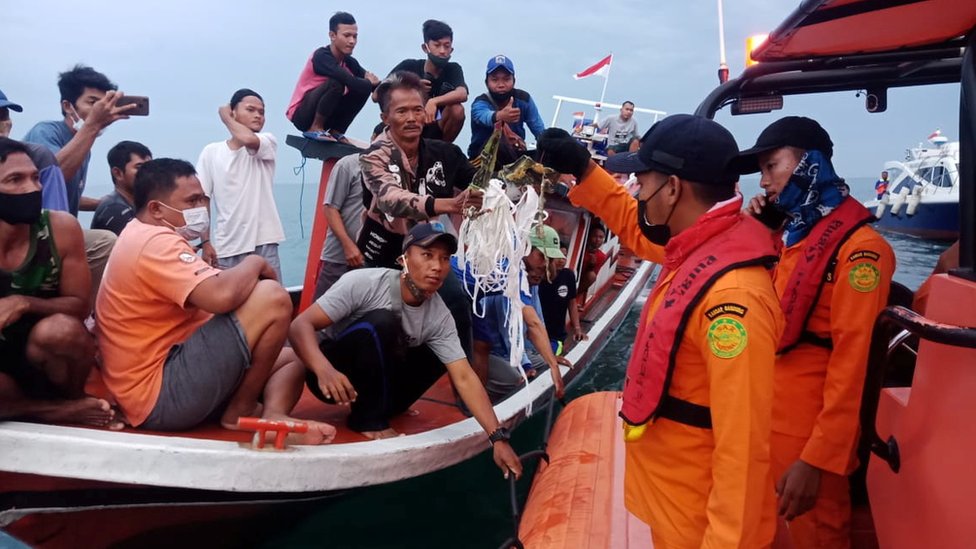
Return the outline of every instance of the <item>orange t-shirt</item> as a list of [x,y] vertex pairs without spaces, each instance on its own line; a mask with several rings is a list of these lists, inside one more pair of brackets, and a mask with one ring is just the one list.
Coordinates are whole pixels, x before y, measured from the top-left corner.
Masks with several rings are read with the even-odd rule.
[[96,337],[102,359],[101,371],[104,382],[133,426],[141,425],[155,405],[161,388],[164,362],[171,348],[189,338],[192,333],[211,318],[212,314],[186,304],[187,297],[203,281],[221,272],[203,261],[183,238],[167,227],[145,224],[134,218],[118,237],[106,267],[95,307],[97,322]]

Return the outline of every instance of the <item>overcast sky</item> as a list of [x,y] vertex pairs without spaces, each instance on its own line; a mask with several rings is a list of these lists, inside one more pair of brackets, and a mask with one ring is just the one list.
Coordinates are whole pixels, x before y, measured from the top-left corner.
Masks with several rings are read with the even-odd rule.
[[[74,3],[35,0],[5,3],[0,28],[0,89],[25,108],[23,113],[12,113],[15,137],[22,137],[36,121],[60,118],[56,74],[81,61],[113,78],[125,93],[150,96],[152,116],[116,122],[95,144],[88,188],[96,191],[110,188],[105,153],[117,140],[134,139],[149,145],[155,156],[182,157],[194,162],[205,144],[228,138],[216,112],[238,88],[249,87],[263,94],[268,112],[266,129],[279,138],[278,180],[298,182],[291,169],[301,161],[298,152],[284,145],[284,135],[296,132],[283,115],[300,69],[314,48],[327,43],[328,17],[338,9],[350,11],[358,21],[360,41],[354,55],[364,67],[382,77],[403,58],[421,58],[421,23],[430,17],[446,21],[455,29],[455,60],[463,65],[472,98],[484,91],[483,73],[486,60],[498,52],[510,56],[516,65],[517,86],[532,93],[547,125],[553,115],[555,94],[598,99],[603,82],[599,76],[575,82],[571,75],[614,52],[606,102],[634,101],[638,105],[674,113],[691,112],[717,83],[718,37],[715,1],[581,1],[481,2],[367,1],[352,2],[223,0],[116,2],[102,0]],[[958,85],[890,91],[888,113],[869,115],[853,93],[786,99],[786,109],[773,114],[733,117],[725,109],[716,118],[732,130],[741,148],[751,146],[760,130],[781,115],[802,114],[819,119],[835,141],[835,163],[842,177],[876,176],[885,161],[903,157],[905,150],[939,127],[953,140],[957,139]],[[727,0],[725,8],[728,57],[733,77],[743,69],[745,37],[772,30],[797,4],[789,1]],[[378,107],[369,102],[348,133],[364,139],[378,120]],[[317,181],[318,163],[310,163],[309,181]],[[465,150],[470,135],[466,129],[457,142]]]

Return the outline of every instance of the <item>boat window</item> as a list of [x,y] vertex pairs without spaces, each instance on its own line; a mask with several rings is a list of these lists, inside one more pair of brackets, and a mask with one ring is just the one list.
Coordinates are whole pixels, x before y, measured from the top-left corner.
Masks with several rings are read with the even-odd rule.
[[952,182],[948,172],[943,166],[936,166],[931,169],[929,180],[935,187],[948,188],[952,186]]

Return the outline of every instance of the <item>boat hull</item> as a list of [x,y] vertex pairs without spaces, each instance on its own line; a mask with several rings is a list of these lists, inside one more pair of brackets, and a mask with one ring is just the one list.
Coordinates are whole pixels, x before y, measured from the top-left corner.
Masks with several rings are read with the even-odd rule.
[[[915,215],[909,216],[903,211],[897,216],[886,211],[876,223],[875,227],[882,231],[904,234],[932,240],[954,240],[959,238],[959,207],[957,202],[924,202],[919,205]],[[868,208],[873,210],[876,206],[876,202],[867,204]]]

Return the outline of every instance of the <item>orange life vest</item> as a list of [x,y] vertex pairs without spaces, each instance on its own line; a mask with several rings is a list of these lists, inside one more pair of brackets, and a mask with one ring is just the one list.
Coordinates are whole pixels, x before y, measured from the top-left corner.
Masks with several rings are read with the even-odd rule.
[[875,218],[870,211],[849,195],[841,204],[818,222],[803,240],[804,249],[781,297],[781,305],[787,323],[777,351],[779,355],[787,352],[803,341],[830,348],[830,342],[806,332],[806,326],[815,305],[818,301],[824,285],[833,275],[837,252],[846,240],[859,228]]
[[[716,280],[733,269],[759,265],[772,266],[778,259],[770,230],[754,219],[740,213],[741,199],[704,214],[695,225],[673,238],[665,248],[665,264],[657,285],[663,284],[672,270],[675,274],[651,321],[641,323],[635,342],[635,348],[629,361],[620,415],[626,423],[635,426],[642,425],[659,416],[698,427],[711,428],[710,410],[706,407],[672,397],[667,393],[681,340],[692,312]],[[654,300],[648,298],[640,319],[646,319]]]

